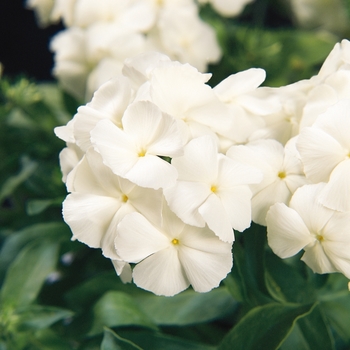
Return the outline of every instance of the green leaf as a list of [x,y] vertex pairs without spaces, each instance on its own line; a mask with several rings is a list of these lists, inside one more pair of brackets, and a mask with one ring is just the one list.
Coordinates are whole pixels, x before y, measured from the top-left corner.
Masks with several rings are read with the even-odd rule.
[[1,299],[4,304],[11,305],[16,308],[28,305],[34,301],[38,294],[46,278],[55,268],[58,258],[58,253],[59,243],[46,240],[44,240],[38,243],[36,242],[25,247],[10,266],[7,272],[4,283],[1,290]]
[[40,199],[42,200],[34,199],[27,202],[27,214],[30,215],[34,215],[39,214],[46,210],[46,209],[52,205],[61,205],[63,201],[63,197],[58,197],[60,198],[50,199]]
[[163,334],[158,332],[152,332],[143,330],[137,331],[126,331],[121,329],[117,333],[123,337],[123,338],[128,339],[140,347],[145,350],[183,350],[216,350],[216,347],[204,344],[191,341],[185,339]]
[[321,302],[321,307],[329,323],[344,341],[350,343],[350,329],[349,325],[350,313],[350,295],[340,298],[336,298],[332,301]]
[[150,295],[135,297],[137,303],[140,307],[149,317],[155,323],[159,325],[176,325],[180,326],[207,322],[224,316],[233,311],[237,307],[237,303],[232,297],[225,287],[212,290],[210,293],[197,293],[193,290],[189,290],[174,296],[172,298]]
[[0,272],[1,274],[7,269],[9,265],[19,253],[20,251],[25,245],[34,240],[40,240],[44,239],[49,240],[56,242],[63,240],[68,240],[71,235],[69,227],[65,223],[61,222],[51,222],[47,223],[41,223],[29,226],[19,231],[11,233],[11,234],[5,241],[0,252]]
[[250,228],[241,234],[236,233],[237,238],[234,247],[233,256],[234,254],[234,265],[231,273],[225,283],[232,295],[240,301],[247,302],[251,305],[259,305],[271,302],[273,300],[270,296],[266,285],[265,276],[265,256],[266,234],[266,228],[255,224],[253,224]]
[[119,336],[111,330],[105,327],[103,340],[101,346],[101,350],[141,350],[143,349],[130,341]]
[[283,344],[281,349],[284,350],[300,349],[311,350],[330,350],[334,349],[334,342],[329,328],[318,304],[313,309],[311,313],[299,319],[298,320],[291,334],[287,338]]
[[[271,252],[266,255],[266,269],[265,273],[266,279],[266,284],[270,293],[277,301],[286,302],[293,302],[306,304],[307,303],[312,303],[316,301],[316,293],[306,278],[300,274],[298,270],[293,266],[291,266],[286,263],[280,258]],[[298,261],[300,265],[305,263]]]
[[105,294],[95,305],[93,309],[94,317],[94,322],[89,335],[94,335],[100,333],[102,333],[105,326],[109,327],[128,326],[139,326],[157,329],[156,325],[152,321],[152,320],[139,309],[132,298],[123,292],[111,291]]
[[27,157],[22,157],[21,161],[22,165],[20,172],[16,175],[12,176],[6,180],[2,187],[0,191],[0,201],[1,201],[8,196],[14,192],[17,187],[31,176],[35,171],[38,165],[36,162],[32,161]]
[[255,350],[261,348],[272,350],[277,349],[290,332],[297,319],[306,315],[313,310],[315,304],[311,305],[283,304],[273,303],[256,307],[248,312],[232,330],[228,333],[219,346],[217,350]]
[[50,327],[54,323],[60,320],[67,318],[72,317],[73,313],[71,311],[54,307],[39,305],[30,305],[30,306],[16,312],[16,314],[18,317],[18,325],[17,327],[19,331],[23,331],[31,329],[42,329]]

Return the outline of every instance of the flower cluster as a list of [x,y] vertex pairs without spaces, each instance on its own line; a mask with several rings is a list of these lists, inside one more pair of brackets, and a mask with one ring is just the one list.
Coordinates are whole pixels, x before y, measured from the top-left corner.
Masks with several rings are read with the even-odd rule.
[[103,83],[115,75],[121,73],[124,59],[144,52],[153,51],[162,52],[176,60],[189,63],[202,72],[206,71],[208,64],[218,62],[221,56],[221,52],[213,28],[200,18],[198,6],[194,0],[102,0],[98,1],[82,0],[59,0],[41,1],[29,0],[28,5],[37,11],[44,24],[61,19],[67,28],[55,36],[51,43],[51,49],[55,55],[55,66],[53,70],[54,75],[65,89],[75,97],[81,100],[89,101],[94,91]]
[[274,252],[282,258],[289,257],[304,249],[303,259],[316,273],[339,272],[350,278],[350,236],[347,229],[350,224],[350,144],[348,136],[350,132],[349,113],[350,101],[346,99],[350,90],[350,42],[345,41],[335,46],[316,77],[279,88],[259,87],[266,77],[263,69],[253,68],[230,76],[213,88],[207,84],[211,74],[203,74],[189,64],[182,64],[157,53],[147,53],[125,60],[123,74],[103,84],[88,104],[79,108],[77,113],[67,125],[55,129],[56,135],[68,143],[60,156],[61,168],[69,193],[63,205],[63,217],[72,230],[74,238],[92,247],[101,248],[104,255],[111,259],[118,274],[126,281],[133,280],[140,287],[161,295],[174,295],[191,285],[197,291],[204,292],[216,287],[232,268],[231,246],[234,241],[234,230],[244,231],[253,221],[267,227],[269,244]]

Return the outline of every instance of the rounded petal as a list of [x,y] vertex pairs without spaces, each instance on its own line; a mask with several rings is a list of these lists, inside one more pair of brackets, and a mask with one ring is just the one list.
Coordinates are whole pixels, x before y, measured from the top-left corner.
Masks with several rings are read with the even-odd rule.
[[70,227],[73,233],[73,239],[77,239],[91,247],[96,248],[101,248],[101,243],[114,215],[119,209],[121,205],[120,201],[114,198],[109,197],[105,197],[89,194],[71,193],[63,203],[63,216],[65,221]]
[[115,245],[117,252],[121,259],[127,262],[138,262],[157,252],[170,246],[171,241],[154,227],[147,219],[140,214],[135,212],[124,217],[119,224],[117,228],[117,235],[115,239]]
[[136,266],[133,271],[133,279],[136,285],[144,289],[151,291],[157,295],[172,296],[186,289],[190,284],[184,272],[178,256],[177,250],[173,247],[169,246],[168,248],[159,251],[145,259]]
[[293,256],[314,240],[305,224],[297,212],[294,210],[281,203],[276,203],[271,207],[266,216],[267,228],[267,237],[269,245],[276,255],[282,258],[287,258]]

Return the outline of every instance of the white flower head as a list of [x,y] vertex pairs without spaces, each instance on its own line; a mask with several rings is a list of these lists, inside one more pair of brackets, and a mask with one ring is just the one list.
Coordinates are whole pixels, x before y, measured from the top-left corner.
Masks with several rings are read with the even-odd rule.
[[170,164],[159,156],[172,158],[182,154],[183,140],[183,136],[175,120],[170,116],[162,112],[157,106],[150,102],[146,101],[139,101],[129,105],[124,114],[122,120],[122,129],[118,128],[117,126],[107,119],[101,120],[91,132],[91,139],[94,146],[101,155],[105,164],[109,166],[115,174],[124,177],[140,186],[153,188],[155,189],[169,187],[175,183],[177,176],[177,170]]
[[293,196],[288,207],[285,204],[277,203],[270,208],[266,218],[267,224],[268,243],[276,255],[282,258],[287,258],[293,256],[303,249],[304,253],[302,259],[314,272],[321,273],[342,272],[346,277],[350,278],[350,213],[341,213],[327,208],[319,203],[318,198],[325,184],[321,183],[316,185],[306,185],[298,189]]
[[323,114],[319,116],[312,127],[306,127],[301,130],[297,143],[297,147],[300,153],[306,176],[315,183],[322,182],[327,182],[327,184],[321,193],[320,199],[323,204],[332,209],[342,211],[350,211],[350,141],[349,137],[350,131],[350,100],[342,100],[331,107]]
[[114,248],[114,239],[116,235],[117,225],[126,214],[136,211],[140,212],[155,223],[161,215],[162,192],[139,187],[133,183],[114,174],[108,167],[103,164],[101,156],[91,147],[70,175],[70,192],[63,204],[63,216],[65,221],[71,228],[73,235],[72,239],[76,239],[94,248],[101,248],[104,255],[114,260],[120,260]]
[[232,267],[232,261],[231,244],[220,241],[207,227],[199,228],[184,224],[168,207],[164,205],[161,225],[155,225],[138,213],[132,213],[124,217],[118,226],[118,232],[115,242],[117,253],[124,261],[138,264],[134,267],[132,275],[135,284],[158,295],[172,296],[186,289],[190,284],[197,292],[207,292],[219,285],[220,281],[226,277]]
[[235,161],[222,154],[218,154],[216,141],[211,136],[202,136],[191,141],[184,147],[184,156],[173,159],[172,163],[179,173],[179,178],[173,187],[164,190],[164,194],[170,207],[184,222],[194,226],[203,227],[207,224],[210,229],[223,241],[230,242],[234,240],[233,228],[242,231],[251,225],[251,198],[252,194],[248,184],[256,183],[262,180],[262,173],[255,168]]
[[252,217],[254,222],[266,226],[265,216],[271,205],[278,202],[288,204],[295,190],[308,182],[303,172],[302,164],[297,154],[295,147],[295,139],[291,139],[284,148],[277,140],[266,140],[262,139],[245,145],[235,146],[231,147],[227,152],[227,156],[248,165],[254,166],[261,170],[264,175],[263,179],[260,183],[251,185],[250,187],[253,193],[252,202]]

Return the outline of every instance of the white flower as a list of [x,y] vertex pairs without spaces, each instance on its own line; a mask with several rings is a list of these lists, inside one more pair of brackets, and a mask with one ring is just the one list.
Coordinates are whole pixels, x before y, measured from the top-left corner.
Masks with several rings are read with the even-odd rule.
[[260,129],[265,126],[265,122],[263,116],[273,113],[280,108],[280,102],[276,99],[266,98],[265,94],[262,99],[254,93],[261,83],[265,80],[266,74],[263,69],[256,68],[253,68],[231,75],[218,84],[213,90],[220,100],[227,105],[230,111],[230,117],[234,124],[231,133],[227,136],[231,140],[231,144],[246,143],[253,132]]
[[302,259],[314,272],[321,273],[341,272],[350,279],[350,213],[341,213],[327,208],[321,205],[318,200],[319,195],[326,184],[321,183],[316,185],[307,185],[298,189],[293,196],[288,207],[285,204],[277,203],[271,207],[267,215],[267,221],[268,243],[274,252],[281,258],[287,258],[297,254],[300,250],[304,249],[304,253]]
[[320,199],[323,204],[332,209],[342,211],[350,211],[350,137],[350,100],[342,100],[330,108],[316,120],[312,127],[305,127],[301,132],[298,138],[297,145],[301,158],[306,176],[313,182],[328,182],[321,194]]
[[120,260],[114,248],[114,239],[116,235],[116,230],[118,222],[128,213],[138,211],[153,221],[157,220],[161,214],[162,192],[139,187],[127,180],[117,176],[106,166],[103,163],[100,155],[90,148],[80,162],[69,176],[71,185],[71,194],[68,195],[63,204],[63,215],[64,219],[71,229],[73,233],[73,239],[77,239],[90,247],[102,249],[104,255],[114,260]]
[[153,188],[155,189],[169,187],[175,183],[177,176],[177,171],[173,166],[158,156],[171,157],[182,155],[183,137],[179,128],[175,120],[170,116],[164,113],[155,105],[147,101],[140,101],[132,104],[126,109],[122,119],[122,124],[123,130],[119,128],[108,119],[101,120],[91,132],[91,139],[94,146],[102,156],[104,163],[110,167],[115,174],[126,178],[140,186]]
[[302,167],[302,163],[296,153],[295,146],[295,139],[291,139],[284,148],[277,140],[260,140],[245,145],[231,147],[227,152],[227,156],[240,162],[254,166],[261,170],[264,175],[263,180],[257,184],[249,185],[253,193],[252,202],[252,217],[253,221],[261,225],[266,225],[265,216],[271,205],[278,202],[288,204],[292,195],[297,188],[307,183]]
[[190,226],[185,224],[165,206],[162,215],[162,224],[154,225],[143,216],[137,213],[132,213],[124,217],[118,226],[118,232],[115,242],[118,255],[125,261],[131,263],[137,263],[133,270],[133,279],[135,284],[158,295],[172,296],[184,290],[191,284],[194,289],[199,292],[207,292],[219,285],[220,281],[226,277],[232,267],[232,261],[231,244],[222,242],[206,227],[201,228]]
[[209,79],[211,75],[199,73],[195,68],[187,64],[181,64],[177,62],[162,62],[160,65],[152,70],[149,82],[149,98],[154,103],[163,111],[171,115],[177,119],[185,136],[186,141],[205,134],[210,134],[214,136],[216,133],[224,135],[230,135],[233,129],[233,123],[230,117],[229,110],[217,97],[209,85],[205,84]]
[[201,20],[198,15],[196,7],[192,6],[178,6],[163,9],[160,14],[157,26],[157,32],[159,36],[162,47],[158,49],[170,56],[172,59],[177,60],[183,63],[188,63],[195,67],[202,72],[206,70],[209,63],[217,63],[221,57],[221,50],[218,44],[214,30],[208,24]]
[[252,194],[248,184],[260,182],[262,178],[261,172],[253,167],[241,164],[217,152],[217,144],[211,136],[202,136],[191,141],[184,147],[184,156],[172,160],[173,166],[177,169],[179,176],[176,185],[163,191],[170,208],[186,223],[200,227],[208,226],[220,239],[226,242],[233,242],[234,236],[232,228],[242,231],[251,225],[251,198]]
[[38,20],[38,22],[41,27],[45,27],[51,23],[51,13],[53,9],[55,0],[27,0],[26,5],[29,8],[34,10]]

